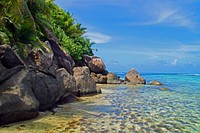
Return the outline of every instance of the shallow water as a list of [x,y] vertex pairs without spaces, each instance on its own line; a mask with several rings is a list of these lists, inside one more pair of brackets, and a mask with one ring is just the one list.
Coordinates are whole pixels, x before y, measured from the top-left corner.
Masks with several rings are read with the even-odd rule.
[[51,113],[47,113],[34,120],[9,125],[0,129],[0,132],[46,132],[50,133],[65,132],[139,132],[137,133],[146,132],[173,132],[180,133],[178,132],[199,133],[200,131],[200,76],[182,75],[166,75],[161,74],[157,75],[149,74],[144,75],[148,82],[152,79],[157,79],[166,85],[170,90],[166,91],[161,91],[159,86],[151,86],[147,85],[143,86],[110,85],[99,85],[102,89],[103,94],[89,97],[82,97],[83,101],[63,105],[56,109],[57,112],[53,115]]

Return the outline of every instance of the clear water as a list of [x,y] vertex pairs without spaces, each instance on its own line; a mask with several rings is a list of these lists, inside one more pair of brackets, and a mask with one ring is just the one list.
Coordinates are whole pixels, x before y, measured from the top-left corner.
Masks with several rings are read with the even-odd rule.
[[167,91],[161,91],[159,86],[152,86],[148,85],[135,87],[122,85],[118,86],[106,87],[106,89],[103,89],[103,93],[100,97],[93,100],[93,102],[84,103],[82,109],[85,111],[84,116],[84,121],[81,125],[85,128],[87,132],[97,132],[101,131],[114,132],[177,132],[183,132],[200,133],[200,75],[175,74],[141,74],[148,82],[152,80],[158,80],[165,85],[161,87],[166,87],[170,89]]
[[[41,117],[38,119],[25,124],[21,123],[12,125],[7,128],[3,128],[3,132],[13,131],[20,132],[18,129],[23,127],[24,132],[58,132],[118,132],[151,133],[157,132],[164,133],[200,133],[200,75],[174,74],[141,74],[148,82],[152,80],[158,80],[164,84],[164,86],[152,86],[148,85],[138,86],[114,85],[105,85],[101,86],[103,93],[99,95],[88,97],[84,97],[83,101],[62,105],[62,108],[58,108],[56,114],[46,117]],[[170,89],[166,91],[160,90],[161,87],[166,87]],[[42,127],[35,129],[38,125],[38,123],[43,123]],[[121,74],[122,79],[125,74]],[[55,119],[57,121],[50,122]],[[34,123],[37,125],[32,125]]]

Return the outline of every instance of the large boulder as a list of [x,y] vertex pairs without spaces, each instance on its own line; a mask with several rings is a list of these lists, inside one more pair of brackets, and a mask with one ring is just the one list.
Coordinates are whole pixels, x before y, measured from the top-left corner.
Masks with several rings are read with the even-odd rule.
[[67,53],[64,51],[60,49],[62,48],[58,47],[61,45],[59,45],[52,40],[49,40],[49,43],[54,54],[54,58],[59,68],[65,68],[68,72],[68,74],[69,72],[72,76],[73,68],[75,65],[75,63],[71,56]]
[[42,111],[44,111],[49,108],[56,104],[59,100],[60,101],[65,98],[72,92],[72,93],[76,93],[77,92],[76,87],[76,82],[72,75],[71,75],[63,68],[59,69],[58,69],[56,73],[56,77],[52,76],[53,75],[48,75],[44,73],[40,72],[35,73],[34,75],[34,79],[32,80],[33,84],[33,91],[37,100],[39,101],[40,105],[39,109]]
[[10,46],[6,45],[0,45],[0,83],[2,83],[8,79],[12,77],[12,75],[16,74],[17,73],[20,71],[21,71],[21,69],[25,68],[25,65],[19,56],[16,54],[14,52],[11,48]]
[[50,48],[51,47],[45,46],[47,47],[42,49],[44,50],[37,49],[33,49],[29,54],[25,61],[26,64],[35,68],[40,71],[50,74],[54,75],[54,76],[56,75],[56,71],[58,68],[57,64],[55,62],[54,55]]
[[32,80],[33,84],[33,91],[36,98],[39,102],[40,104],[40,108],[38,108],[42,111],[44,111],[49,108],[53,106],[52,105],[56,103],[56,99],[59,94],[59,90],[58,89],[59,83],[56,79],[56,78],[49,75],[47,75],[41,72],[36,72],[38,73],[33,74],[34,78],[34,80]]
[[25,65],[21,58],[16,54],[14,52],[9,45],[0,45],[0,59],[3,66],[8,69],[12,68],[19,65],[21,66],[25,66]]
[[78,90],[80,95],[90,94],[99,93],[100,91],[101,90],[97,90],[96,85],[96,84],[93,79],[92,79],[90,75],[90,71],[88,67],[75,67],[73,70],[74,75],[73,75],[76,80],[76,86]]
[[4,82],[20,71],[25,67],[20,65],[18,66],[16,66],[12,68],[8,69],[3,66],[1,62],[0,65],[0,84]]
[[54,58],[57,63],[58,67],[61,68],[65,68],[68,72],[68,73],[72,74],[72,70],[75,65],[75,63],[71,56],[63,51],[59,46],[60,46],[60,42],[54,33],[49,30],[50,29],[45,28],[45,30],[46,34],[50,37],[46,38],[46,41],[47,39],[46,44],[51,47],[51,51],[52,50],[54,54]]
[[34,50],[31,52],[26,60],[26,65],[19,56],[17,56],[9,46],[5,45],[1,45],[0,48],[0,120],[0,124],[5,124],[13,122],[18,121],[34,118],[38,115],[38,110],[44,111],[56,104],[58,101],[62,101],[63,99],[68,100],[70,96],[70,93],[77,93],[76,86],[76,82],[73,76],[69,74],[65,68],[59,68],[58,64],[55,63],[55,58],[53,58],[53,54],[50,50],[46,49],[40,50]]
[[36,97],[40,103],[40,105],[39,110],[43,111],[51,107],[59,101],[68,96],[72,92],[77,92],[75,88],[76,88],[76,85],[75,80],[72,75],[72,69],[74,65],[74,61],[72,60],[71,56],[62,51],[57,43],[55,42],[56,38],[52,39],[48,40],[50,41],[45,41],[45,45],[46,45],[42,50],[38,49],[36,49],[32,50],[25,61],[27,65],[32,67],[35,71],[33,84],[33,90]]
[[29,70],[30,69],[25,68],[26,66],[20,57],[16,54],[14,52],[8,45],[1,45],[0,48],[0,125],[9,123],[19,121],[30,119],[36,117],[38,114],[38,110],[39,104],[33,93],[31,84],[32,76]]
[[133,84],[146,84],[146,80],[142,77],[141,77],[137,71],[133,68],[126,74],[125,79],[125,81],[130,82]]
[[123,82],[119,79],[121,78],[116,75],[117,74],[112,73],[108,73],[106,77],[107,77],[107,83],[110,84],[120,84]]
[[37,117],[38,115],[38,111],[39,103],[37,99],[36,99],[32,90],[32,85],[30,81],[32,80],[32,76],[29,70],[30,69],[23,69],[17,73],[7,80],[0,84],[0,125],[7,124],[13,122],[25,120]]
[[67,94],[68,96],[70,92],[71,93],[75,94],[79,91],[78,90],[76,87],[76,82],[75,78],[66,71],[66,69],[62,68],[61,68],[57,70],[56,78],[59,83],[60,94],[59,95],[60,100],[63,100],[61,99],[66,97]]
[[84,55],[83,58],[84,61],[89,68],[90,68],[91,72],[97,73],[101,73],[105,71],[106,71],[106,67],[102,59],[98,57],[94,56],[92,56]]
[[72,76],[72,70],[75,64],[73,60],[70,55],[61,50],[60,48],[54,41],[50,40],[49,41],[45,41],[46,46],[42,50],[38,49],[35,49],[30,52],[26,60],[25,61],[27,65],[30,65],[34,67],[38,70],[55,76],[56,74],[56,70],[60,68],[65,68]]

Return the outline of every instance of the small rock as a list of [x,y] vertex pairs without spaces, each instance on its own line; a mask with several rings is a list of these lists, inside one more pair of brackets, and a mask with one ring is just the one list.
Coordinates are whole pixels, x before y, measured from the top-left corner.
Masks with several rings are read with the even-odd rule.
[[120,79],[121,78],[116,75],[117,74],[112,73],[108,73],[107,76],[107,83],[110,84],[121,84],[122,83]]
[[164,85],[162,83],[156,80],[152,80],[154,81],[151,81],[147,84],[152,85]]

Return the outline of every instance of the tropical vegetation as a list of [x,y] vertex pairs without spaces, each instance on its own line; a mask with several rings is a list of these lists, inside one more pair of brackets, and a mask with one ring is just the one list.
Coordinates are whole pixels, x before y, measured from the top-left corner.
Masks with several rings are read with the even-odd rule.
[[87,54],[91,55],[92,53],[91,47],[94,43],[89,39],[83,36],[86,32],[86,28],[83,28],[81,24],[76,21],[70,13],[65,11],[59,7],[55,3],[54,5],[54,0],[1,0],[0,3],[0,45],[5,44],[10,45],[15,52],[19,54],[23,58],[27,56],[31,49],[36,48],[41,49],[45,46],[43,42],[45,38],[49,38],[48,34],[47,34],[46,30],[51,31],[58,39],[62,49],[69,53],[75,60],[79,60],[82,58],[83,54]]

